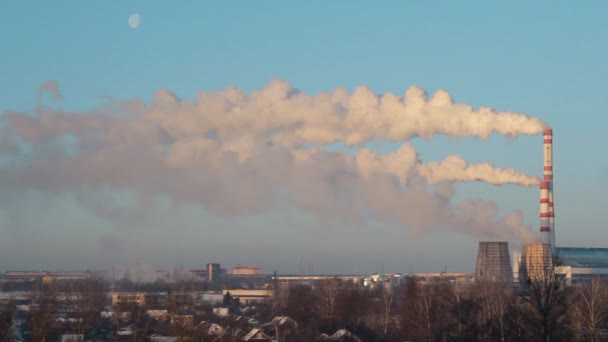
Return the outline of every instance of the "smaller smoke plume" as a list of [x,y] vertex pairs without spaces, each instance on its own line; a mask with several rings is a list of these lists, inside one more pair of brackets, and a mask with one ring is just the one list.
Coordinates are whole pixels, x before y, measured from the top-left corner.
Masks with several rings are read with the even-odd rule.
[[457,181],[465,182],[480,181],[495,185],[500,185],[509,183],[527,186],[531,186],[538,185],[540,180],[536,177],[531,176],[520,173],[513,169],[509,168],[497,168],[489,163],[473,164],[467,163],[461,156],[453,155],[440,162],[432,162],[418,165],[418,171],[422,176],[426,178],[429,183],[434,184],[446,181],[452,182]]
[[405,143],[400,146],[396,152],[380,156],[376,153],[365,148],[358,151],[356,155],[355,160],[360,172],[366,177],[376,174],[391,174],[397,177],[401,183],[407,183],[408,177],[414,170],[425,179],[428,184],[436,184],[444,182],[484,182],[495,185],[512,184],[526,186],[539,185],[539,179],[533,176],[523,174],[513,169],[497,168],[489,163],[469,164],[461,156],[455,155],[448,156],[444,161],[423,163],[419,160],[417,152],[411,144]]

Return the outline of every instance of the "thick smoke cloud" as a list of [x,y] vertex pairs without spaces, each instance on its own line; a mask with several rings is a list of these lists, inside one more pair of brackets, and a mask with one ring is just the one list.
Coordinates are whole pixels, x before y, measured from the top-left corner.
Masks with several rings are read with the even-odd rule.
[[[537,185],[538,179],[510,169],[500,169],[486,163],[469,165],[461,156],[450,156],[441,162],[421,163],[413,146],[405,141],[417,137],[430,138],[439,134],[456,137],[472,136],[486,139],[494,133],[510,136],[539,134],[546,126],[541,120],[510,112],[500,112],[484,107],[476,110],[465,104],[454,103],[447,92],[439,91],[430,98],[418,87],[410,87],[402,97],[392,94],[377,95],[365,87],[359,87],[352,94],[343,89],[311,96],[301,93],[286,82],[273,80],[265,88],[246,94],[236,87],[210,93],[199,93],[195,99],[179,99],[168,91],[158,91],[150,105],[137,101],[117,101],[88,112],[65,112],[42,107],[31,113],[7,112],[2,118],[2,135],[6,153],[0,168],[0,185],[5,189],[16,189],[26,186],[43,193],[77,193],[95,197],[95,189],[127,189],[133,191],[142,203],[149,203],[160,197],[167,198],[175,204],[196,204],[216,216],[231,216],[263,212],[277,206],[308,213],[317,217],[343,220],[350,223],[364,222],[371,219],[401,225],[416,235],[435,229],[454,230],[484,238],[528,239],[532,236],[518,211],[499,218],[495,203],[478,199],[453,203],[452,181],[480,181],[498,185],[508,183],[523,185]],[[363,146],[372,141],[402,142],[397,151],[381,156]],[[324,144],[340,143],[357,148],[355,155],[326,150]],[[58,88],[49,87],[48,81],[44,89],[60,94]]]

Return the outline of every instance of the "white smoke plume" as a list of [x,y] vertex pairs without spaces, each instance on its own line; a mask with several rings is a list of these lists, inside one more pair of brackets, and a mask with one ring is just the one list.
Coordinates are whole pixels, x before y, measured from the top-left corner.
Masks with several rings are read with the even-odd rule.
[[[116,101],[90,112],[80,113],[38,108],[32,113],[7,112],[2,117],[3,137],[9,140],[10,156],[0,167],[0,183],[4,189],[27,186],[37,191],[53,193],[78,192],[96,187],[133,190],[143,202],[159,196],[166,196],[176,203],[197,204],[212,214],[228,216],[262,212],[279,203],[288,209],[303,210],[313,215],[343,219],[348,222],[362,222],[373,219],[402,225],[416,234],[435,229],[451,229],[482,237],[530,238],[519,211],[500,218],[494,202],[471,200],[456,204],[452,203],[453,190],[448,183],[459,181],[482,181],[497,185],[507,183],[533,186],[538,180],[509,169],[498,169],[489,164],[469,165],[460,156],[451,156],[439,163],[421,164],[413,147],[405,141],[414,137],[431,138],[436,135],[488,137],[494,133],[510,136],[539,134],[546,126],[542,121],[520,114],[498,111],[484,107],[476,110],[465,104],[454,103],[447,92],[439,91],[430,98],[418,87],[410,87],[402,97],[392,94],[377,95],[365,87],[359,87],[351,94],[340,88],[330,92],[307,96],[283,81],[273,80],[265,88],[247,94],[236,88],[200,94],[193,100],[181,100],[168,91],[158,91],[150,105],[137,101]],[[396,152],[381,156],[361,146],[371,141],[397,141],[404,142]],[[357,153],[352,157],[345,152],[329,152],[323,145],[338,142],[358,147]]]
[[469,165],[462,157],[455,155],[451,155],[441,162],[431,162],[419,165],[418,170],[423,177],[431,184],[447,181],[459,181],[463,182],[480,181],[495,185],[500,185],[510,183],[528,186],[539,185],[539,178],[522,174],[511,168],[504,169],[495,167],[488,163]]
[[448,156],[445,160],[438,162],[421,163],[416,152],[411,144],[403,143],[396,152],[380,156],[376,153],[365,148],[358,151],[356,159],[360,172],[366,176],[376,173],[386,173],[396,175],[402,183],[406,183],[408,175],[415,171],[430,184],[437,184],[443,182],[466,182],[479,181],[494,185],[513,184],[528,186],[538,185],[540,181],[537,177],[526,175],[509,168],[497,168],[488,163],[474,164],[468,164],[461,156],[455,155]]

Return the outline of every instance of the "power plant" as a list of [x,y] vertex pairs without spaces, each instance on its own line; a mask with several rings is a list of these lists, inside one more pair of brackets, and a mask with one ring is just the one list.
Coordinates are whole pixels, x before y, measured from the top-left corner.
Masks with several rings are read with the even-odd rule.
[[521,251],[514,251],[516,256],[511,267],[507,242],[480,242],[475,273],[475,279],[502,282],[507,282],[514,278],[518,278],[519,282],[531,280],[544,276],[549,271],[563,275],[568,283],[591,279],[595,276],[608,277],[608,248],[562,247],[556,246],[555,222],[553,152],[553,129],[544,129],[543,134],[543,178],[539,184],[540,192],[540,236],[537,242],[523,244]]
[[517,268],[520,282],[524,279],[532,279],[549,269],[564,275],[569,282],[589,279],[594,276],[608,276],[608,248],[594,248],[556,247],[555,227],[553,155],[553,129],[546,129],[543,133],[543,179],[540,183],[540,236],[539,243],[528,243],[523,245],[520,263]]

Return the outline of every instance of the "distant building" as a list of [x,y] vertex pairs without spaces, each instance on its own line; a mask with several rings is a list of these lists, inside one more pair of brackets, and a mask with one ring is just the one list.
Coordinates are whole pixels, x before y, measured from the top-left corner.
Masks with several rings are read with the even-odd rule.
[[94,276],[93,272],[71,271],[5,271],[5,278],[8,280],[27,280],[31,281],[38,280],[42,280],[46,283],[50,283],[55,280],[77,280],[88,279]]
[[220,279],[222,275],[222,270],[219,263],[208,263],[206,268],[207,272],[207,280],[210,282],[216,281]]
[[204,280],[206,281],[208,277],[207,274],[207,269],[190,269],[192,270],[188,270],[188,272],[194,281],[195,280]]
[[270,342],[272,341],[270,337],[264,333],[265,332],[258,328],[254,328],[247,334],[242,338],[242,341],[247,341]]
[[142,292],[112,292],[112,305],[117,305],[136,304],[142,307],[146,302],[146,293]]
[[207,263],[205,269],[192,269],[188,271],[193,280],[196,279],[202,280],[208,282],[216,282],[222,278],[223,278],[226,273],[226,269],[222,269],[220,263]]
[[556,260],[557,264],[562,264],[569,265],[573,267],[602,268],[608,268],[608,248],[587,248],[565,247],[557,247],[556,252]]
[[564,275],[568,282],[575,282],[589,280],[596,276],[608,278],[608,248],[587,248],[565,247],[556,247],[556,253],[555,260],[558,267],[558,272]]
[[234,289],[229,290],[223,290],[223,294],[225,295],[229,292],[231,296],[235,298],[239,298],[239,302],[247,305],[253,303],[266,303],[270,301],[274,295],[274,291],[268,290],[256,290]]
[[216,304],[214,303],[221,303],[223,300],[223,294],[217,293],[203,293],[202,296],[201,300],[204,302]]
[[232,274],[235,275],[261,275],[261,269],[257,267],[247,266],[238,265],[234,267],[233,266],[233,270]]

